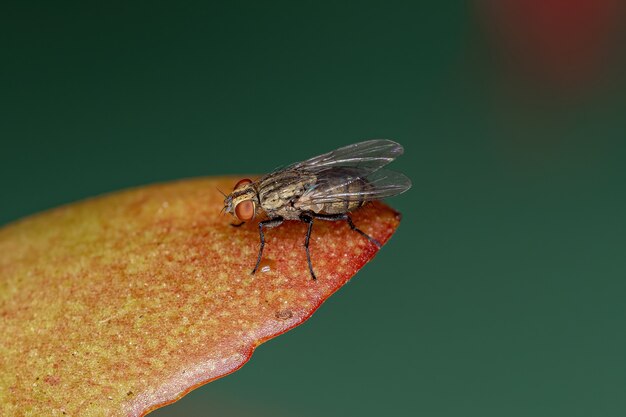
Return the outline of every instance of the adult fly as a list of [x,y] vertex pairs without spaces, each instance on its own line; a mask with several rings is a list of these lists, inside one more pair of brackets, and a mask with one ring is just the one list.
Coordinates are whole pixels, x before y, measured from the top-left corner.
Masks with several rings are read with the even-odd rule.
[[239,226],[264,212],[269,219],[259,222],[260,246],[256,263],[252,273],[256,272],[261,261],[265,244],[264,229],[278,226],[286,220],[300,220],[308,225],[305,241],[305,247],[309,269],[312,279],[317,279],[310,260],[309,243],[314,219],[330,221],[346,221],[350,228],[360,234],[379,247],[380,243],[353,224],[350,214],[373,200],[378,200],[405,192],[412,186],[410,180],[403,174],[382,168],[388,164],[403,153],[403,146],[391,140],[380,139],[355,143],[309,159],[305,161],[295,163],[270,173],[255,181],[248,179],[240,180],[229,195],[225,196],[224,211],[233,215],[242,223],[232,225]]

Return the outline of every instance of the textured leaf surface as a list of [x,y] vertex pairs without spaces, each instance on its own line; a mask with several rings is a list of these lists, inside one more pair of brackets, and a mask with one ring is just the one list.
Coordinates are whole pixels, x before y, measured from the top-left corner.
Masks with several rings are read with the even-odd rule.
[[[183,396],[193,388],[236,370],[250,358],[255,346],[299,324],[375,255],[377,248],[343,223],[315,222],[310,246],[318,281],[310,280],[303,244],[306,225],[291,221],[268,231],[262,270],[250,276],[258,249],[258,230],[255,222],[236,229],[229,226],[232,217],[219,215],[223,198],[215,189],[232,189],[235,178],[189,180],[134,189],[84,201],[24,219],[0,229],[0,415],[99,416],[139,416]],[[353,214],[355,224],[384,244],[400,224],[397,212],[377,202]]]

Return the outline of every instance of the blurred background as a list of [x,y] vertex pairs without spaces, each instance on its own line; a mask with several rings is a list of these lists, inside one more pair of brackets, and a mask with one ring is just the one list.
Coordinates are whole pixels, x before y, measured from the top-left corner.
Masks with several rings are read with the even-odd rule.
[[626,416],[626,197],[626,94],[624,2],[617,0],[479,0],[462,2],[105,2],[4,2],[0,16],[0,224],[58,205],[128,187],[195,176],[260,172],[369,138],[392,138],[406,146],[405,154],[392,165],[413,179],[413,189],[389,202],[405,216],[394,238],[349,284],[328,300],[307,323],[259,347],[250,362],[237,372],[198,389],[152,416],[442,416]]

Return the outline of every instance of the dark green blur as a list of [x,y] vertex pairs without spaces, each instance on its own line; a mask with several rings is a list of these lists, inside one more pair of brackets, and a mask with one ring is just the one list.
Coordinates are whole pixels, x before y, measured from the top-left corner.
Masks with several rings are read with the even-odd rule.
[[389,244],[346,287],[329,299],[307,323],[261,346],[242,370],[196,390],[176,404],[155,412],[153,416],[280,416],[577,417],[626,415],[626,168],[626,100],[622,61],[617,57],[599,79],[592,77],[566,91],[555,91],[515,70],[515,63],[506,62],[474,7],[458,2],[426,2],[409,6],[389,3],[250,2],[230,6],[230,2],[108,2],[100,7],[81,2],[22,2],[0,13],[0,224],[65,203],[127,187],[196,176],[262,172],[360,140],[386,137],[404,144],[406,151],[392,166],[413,179],[413,189],[389,202],[403,214],[402,224]]

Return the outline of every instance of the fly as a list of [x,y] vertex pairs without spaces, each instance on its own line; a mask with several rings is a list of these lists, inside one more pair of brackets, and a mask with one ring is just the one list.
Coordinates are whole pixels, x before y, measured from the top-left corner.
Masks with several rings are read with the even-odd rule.
[[350,214],[369,202],[393,196],[407,191],[411,186],[411,181],[403,174],[387,170],[381,169],[403,153],[403,147],[394,141],[381,139],[355,143],[272,172],[255,181],[243,179],[236,184],[233,191],[224,199],[224,211],[233,215],[241,222],[232,226],[240,226],[263,212],[269,219],[259,222],[260,246],[256,263],[252,273],[256,272],[261,261],[265,244],[264,229],[280,226],[286,220],[300,220],[308,225],[304,244],[311,278],[315,280],[316,276],[313,269],[309,249],[309,243],[314,219],[330,221],[346,221],[350,228],[361,235],[380,248],[381,244],[375,239],[356,227],[352,221]]

